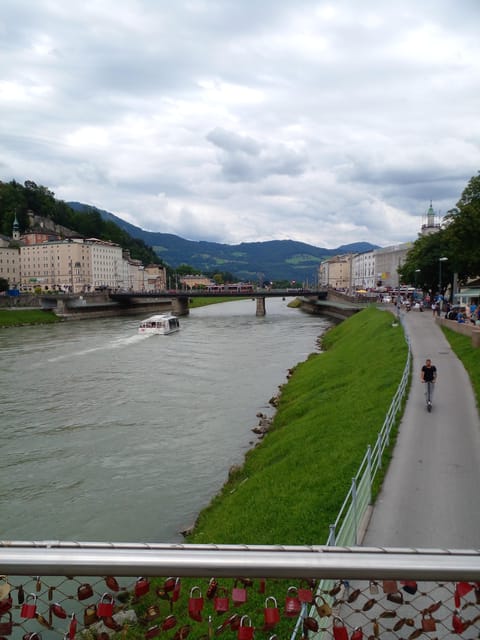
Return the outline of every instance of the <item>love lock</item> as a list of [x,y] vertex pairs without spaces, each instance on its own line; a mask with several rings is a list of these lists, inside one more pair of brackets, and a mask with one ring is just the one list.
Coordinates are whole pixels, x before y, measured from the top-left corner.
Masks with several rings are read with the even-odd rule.
[[93,589],[91,585],[87,583],[80,584],[77,590],[77,596],[78,600],[82,601],[87,599],[93,596]]
[[117,592],[120,590],[120,586],[119,586],[118,582],[114,576],[106,576],[105,579],[106,586],[112,591]]
[[[6,636],[12,634],[13,624],[12,615],[11,610],[3,614],[0,614],[0,636]],[[5,616],[6,620],[2,620]]]
[[180,597],[181,593],[181,580],[178,576],[175,580],[174,589],[173,587],[172,595],[171,600],[172,598],[172,602],[177,602]]
[[247,593],[246,588],[242,587],[237,587],[237,581],[235,581],[234,586],[232,590],[232,601],[235,606],[239,606],[247,602]]
[[36,614],[36,606],[37,596],[34,594],[27,594],[25,601],[21,608],[21,612],[20,614],[22,618],[30,619],[35,618]]
[[136,582],[135,584],[134,591],[135,597],[139,597],[144,595],[149,592],[150,587],[150,583],[148,579],[144,577],[139,577]]
[[226,613],[229,609],[229,599],[227,590],[222,587],[218,587],[217,594],[214,599],[214,609],[216,613],[221,614]]
[[[327,617],[331,615],[332,611],[331,607],[321,595],[315,597],[315,607],[319,616],[322,617]],[[320,598],[321,604],[317,604],[317,603],[318,598],[319,600]]]
[[303,586],[303,582],[302,580],[298,589],[298,597],[301,603],[308,603],[308,604],[313,602],[313,591],[310,587],[306,586]]
[[363,638],[363,632],[361,627],[357,627],[353,632],[351,636],[351,640],[362,640]]
[[50,610],[52,614],[61,619],[65,619],[67,618],[67,614],[65,610],[61,605],[57,603],[54,603],[50,605]]
[[[276,599],[272,596],[268,596],[265,601],[264,616],[264,622],[266,627],[270,628],[276,625],[280,620],[280,615]],[[269,606],[269,602],[273,602],[273,606]]]
[[346,628],[343,622],[340,618],[334,618],[333,622],[332,633],[333,631],[334,640],[348,640],[348,633]]
[[114,600],[112,595],[108,593],[104,593],[101,598],[97,606],[97,613],[98,617],[110,617],[113,615],[114,605]]
[[0,600],[2,600],[8,597],[10,593],[11,589],[11,585],[8,583],[8,579],[6,575],[0,575]]
[[[190,591],[190,594],[188,604],[188,613],[191,618],[197,621],[202,621],[201,613],[204,605],[204,600],[202,596],[200,588],[198,586],[194,586]],[[193,595],[197,593],[199,594],[197,596]]]
[[301,610],[302,604],[298,596],[298,590],[295,586],[290,586],[287,590],[287,594],[285,600],[285,615],[288,617],[295,617],[299,614]]
[[248,616],[244,615],[240,620],[240,624],[237,632],[237,636],[238,640],[252,640],[254,636],[254,628],[252,625],[251,620]]

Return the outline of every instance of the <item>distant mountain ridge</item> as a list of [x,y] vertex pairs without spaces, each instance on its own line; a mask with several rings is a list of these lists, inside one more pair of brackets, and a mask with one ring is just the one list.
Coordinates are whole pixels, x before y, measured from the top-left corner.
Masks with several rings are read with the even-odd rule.
[[309,281],[313,283],[316,279],[318,266],[323,259],[339,254],[365,252],[379,247],[367,242],[359,242],[340,246],[335,249],[320,248],[304,243],[291,240],[278,240],[231,245],[206,241],[191,241],[172,234],[146,231],[123,220],[110,212],[78,202],[67,202],[69,206],[78,211],[89,210],[96,210],[103,219],[112,221],[134,238],[141,239],[154,250],[157,255],[173,268],[187,264],[205,273],[215,271],[230,272],[241,280],[258,280],[260,276],[268,280],[285,280],[301,282]]

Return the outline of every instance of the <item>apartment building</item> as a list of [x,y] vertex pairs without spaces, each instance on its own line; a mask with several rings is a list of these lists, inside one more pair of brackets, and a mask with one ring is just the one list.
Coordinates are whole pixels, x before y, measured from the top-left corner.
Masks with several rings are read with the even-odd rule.
[[318,276],[319,286],[331,287],[339,290],[348,291],[351,282],[352,254],[346,254],[333,257],[322,262],[319,267]]
[[20,280],[20,249],[17,247],[11,246],[11,239],[0,234],[0,278],[5,279],[8,283],[10,288],[17,286]]

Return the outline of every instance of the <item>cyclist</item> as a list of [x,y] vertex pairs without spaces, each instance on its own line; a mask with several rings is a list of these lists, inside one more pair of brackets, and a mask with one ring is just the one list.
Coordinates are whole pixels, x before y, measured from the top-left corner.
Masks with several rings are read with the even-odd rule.
[[437,372],[436,367],[432,364],[431,359],[427,358],[426,361],[421,370],[421,381],[426,384],[426,389],[425,393],[428,411],[431,412],[433,393],[433,386],[436,381],[437,376]]

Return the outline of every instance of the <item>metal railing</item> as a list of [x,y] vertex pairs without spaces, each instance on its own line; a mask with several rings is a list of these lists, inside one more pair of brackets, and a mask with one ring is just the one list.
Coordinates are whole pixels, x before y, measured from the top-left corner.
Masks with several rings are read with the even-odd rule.
[[[460,637],[470,640],[477,637],[480,618],[480,550],[402,549],[367,548],[361,547],[131,544],[56,542],[0,542],[0,570],[6,579],[0,579],[0,636],[33,640],[96,638],[117,632],[124,638],[153,638],[159,635],[172,640],[184,640],[192,632],[191,638],[236,637],[240,640],[284,638],[291,633],[293,607],[300,611],[295,627],[304,637],[319,638],[323,633],[337,640],[361,640],[364,636],[413,640],[434,627],[436,638]],[[212,577],[228,592],[226,608],[218,611],[216,598],[198,597],[187,589],[175,591],[185,577],[204,578],[212,585]],[[234,602],[233,587],[225,582],[228,577],[247,585],[250,595],[241,602]],[[278,579],[288,579],[289,587],[282,587]],[[268,600],[273,600],[275,612],[269,606]]]
[[372,501],[372,486],[377,473],[382,467],[382,460],[385,450],[390,444],[390,438],[391,432],[396,423],[400,409],[404,400],[410,378],[411,366],[411,349],[407,333],[406,338],[408,349],[407,359],[400,383],[395,394],[373,448],[369,446],[355,476],[352,480],[351,486],[334,523],[330,525],[330,531],[326,545],[349,546],[359,544],[359,532],[364,521],[368,508]]

